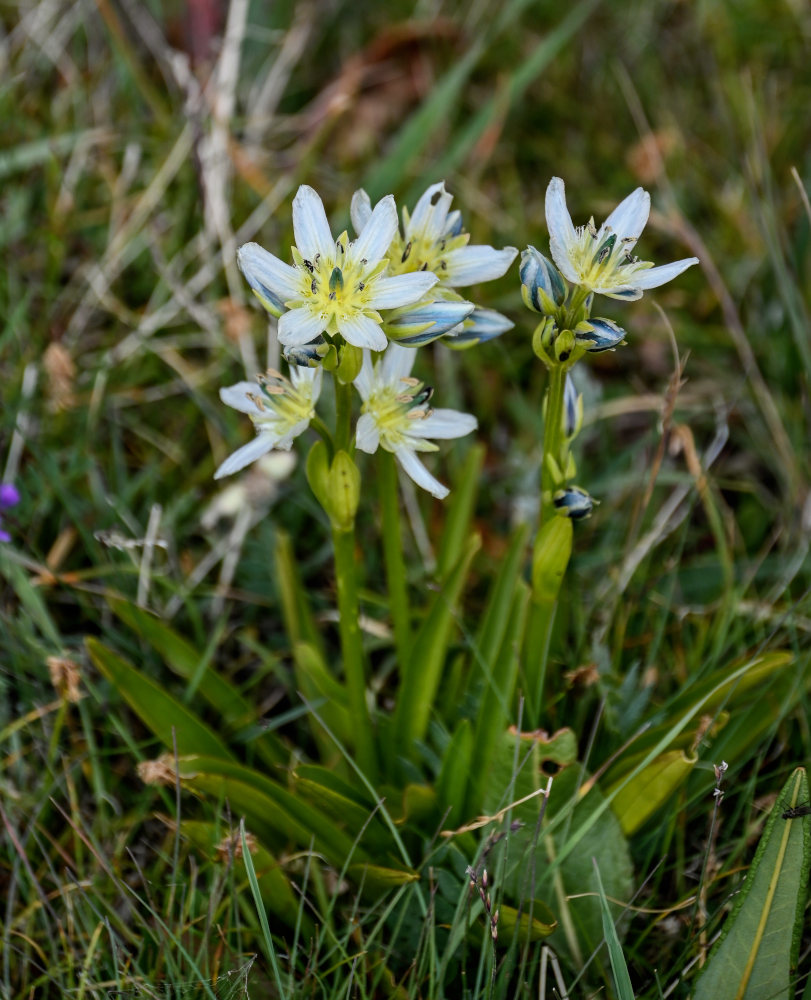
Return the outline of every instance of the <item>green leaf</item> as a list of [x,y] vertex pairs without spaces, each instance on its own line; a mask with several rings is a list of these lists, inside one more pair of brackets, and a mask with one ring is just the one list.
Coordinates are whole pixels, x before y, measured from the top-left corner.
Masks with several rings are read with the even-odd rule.
[[357,792],[326,769],[314,765],[298,768],[294,776],[295,781],[294,790],[335,822],[346,828],[353,837],[357,839],[376,856],[396,848],[389,831],[382,823],[373,806],[357,802]]
[[797,768],[784,786],[767,820],[751,867],[738,893],[734,908],[724,926],[722,935],[696,985],[693,1000],[787,1000],[792,995],[801,937],[811,858],[811,817],[783,819],[786,810],[808,802],[809,790],[805,769]]
[[[294,892],[278,860],[260,843],[252,853],[252,857],[262,901],[266,907],[290,927],[295,927],[299,917],[300,901]],[[218,860],[219,846],[222,842],[226,831],[222,825],[204,821],[192,820],[183,820],[180,827],[181,833],[196,849],[214,862]],[[315,929],[306,914],[300,914],[305,925],[311,933]],[[227,863],[227,857],[222,857],[223,863]]]
[[[323,659],[325,652],[323,636],[314,619],[308,594],[302,585],[299,575],[298,565],[289,536],[284,532],[276,531],[274,552],[276,581],[278,586],[286,632],[291,643],[306,642],[313,645]],[[318,443],[327,449],[322,440]],[[315,444],[310,455],[315,451]]]
[[[197,689],[206,702],[217,711],[227,728],[233,732],[247,727],[256,722],[257,712],[255,705],[244,697],[236,686],[208,666],[200,673],[199,669],[204,660],[203,654],[154,614],[123,599],[109,597],[108,602],[114,614],[134,631],[157,652],[165,664],[175,675],[188,680],[199,674]],[[274,733],[266,732],[251,740],[266,762],[280,765],[287,760],[288,754],[281,741]]]
[[499,913],[498,930],[499,941],[509,945],[515,938],[522,944],[544,939],[555,931],[557,924],[553,911],[544,903],[538,899],[524,902],[520,911],[510,905],[499,903],[498,909]]
[[593,859],[595,873],[601,910],[604,935],[608,949],[616,993],[618,1000],[634,1000],[634,994],[623,952],[614,921],[603,886],[597,861]]
[[243,765],[209,756],[189,755],[180,760],[180,771],[183,785],[207,796],[229,801],[232,811],[238,815],[245,814],[249,821],[249,826],[261,836],[266,832],[275,832],[293,840],[301,849],[308,849],[311,843],[333,863],[341,866],[353,853],[365,860],[365,855],[353,844],[353,838],[338,828],[330,816],[316,808],[267,776]]
[[417,634],[409,661],[404,672],[394,719],[396,746],[404,753],[410,752],[414,742],[424,738],[433,707],[442,669],[446,659],[454,618],[455,610],[473,558],[480,548],[481,542],[479,535],[473,535],[442,588],[437,591],[430,608]]
[[470,770],[473,746],[473,732],[470,720],[464,717],[458,725],[446,749],[436,784],[437,797],[443,814],[447,810],[448,814],[444,824],[446,828],[453,828],[462,822],[464,804]]
[[479,713],[476,721],[467,813],[473,816],[479,812],[484,799],[488,765],[499,738],[509,722],[519,664],[519,654],[529,600],[529,587],[519,580],[515,586],[511,609],[504,616],[504,628],[499,630],[502,641],[500,647],[485,646],[490,656],[484,665],[488,680],[488,686],[480,700]]
[[240,821],[240,831],[242,847],[242,856],[260,923],[265,947],[273,969],[278,994],[280,997],[285,995],[285,989],[278,960],[270,931],[264,906],[260,887],[247,839],[244,821]]
[[[633,871],[627,842],[617,819],[606,806],[602,793],[594,787],[584,796],[578,786],[581,770],[579,766],[569,766],[555,776],[540,838],[537,842],[535,858],[531,854],[535,840],[535,823],[534,818],[520,831],[510,855],[518,855],[517,865],[512,874],[515,890],[527,895],[535,888],[554,905],[559,925],[554,938],[554,947],[565,954],[579,968],[588,956],[603,940],[603,924],[598,885],[592,859],[597,859],[607,895],[617,900],[629,900],[633,887]],[[614,921],[622,915],[622,909],[618,904],[610,903]],[[533,888],[528,872],[538,872],[538,886]],[[518,853],[517,846],[523,842],[526,848],[523,857]],[[520,806],[513,815],[524,819]],[[591,822],[594,814],[600,814],[599,823]],[[563,850],[572,843],[576,843],[576,850]]]
[[13,588],[23,608],[42,634],[53,646],[55,651],[61,651],[63,643],[58,629],[53,621],[45,603],[42,598],[40,589],[33,586],[27,573],[14,561],[3,552],[3,546],[0,542],[0,575],[6,579]]
[[678,788],[686,782],[698,758],[680,750],[672,750],[662,754],[639,772],[627,783],[622,779],[605,791],[608,797],[613,796],[611,807],[626,836],[633,834],[665,803],[670,800]]
[[377,893],[400,887],[420,880],[419,874],[412,870],[404,868],[393,868],[367,863],[354,863],[349,865],[347,870],[354,883],[373,890]]
[[140,672],[129,662],[91,636],[84,640],[90,656],[97,668],[129,705],[147,727],[172,751],[176,739],[178,755],[202,754],[228,761],[234,758],[214,732],[181,702],[163,690],[161,686]]
[[463,553],[466,541],[470,537],[473,514],[480,483],[485,451],[483,445],[474,445],[466,454],[464,464],[458,477],[454,483],[447,509],[447,514],[441,537],[437,559],[437,576],[441,581],[448,575]]
[[[350,746],[354,738],[352,719],[349,710],[347,693],[344,685],[330,673],[317,649],[308,643],[296,643],[294,647],[294,671],[298,689],[311,704],[335,736],[346,746]],[[319,745],[323,761],[340,758],[340,750],[315,717],[310,715],[310,724],[313,737]]]

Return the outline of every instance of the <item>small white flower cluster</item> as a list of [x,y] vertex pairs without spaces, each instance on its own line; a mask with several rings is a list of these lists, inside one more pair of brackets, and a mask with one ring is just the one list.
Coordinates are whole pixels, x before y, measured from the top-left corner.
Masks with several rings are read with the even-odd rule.
[[[501,277],[518,254],[514,247],[470,246],[459,211],[451,211],[452,197],[441,182],[428,188],[411,213],[404,209],[401,232],[393,195],[385,196],[373,208],[367,193],[359,190],[352,199],[351,215],[357,238],[350,242],[347,232],[334,239],[322,201],[310,186],[300,186],[293,202],[293,223],[296,245],[292,250],[293,265],[286,263],[253,242],[238,250],[238,264],[262,306],[279,319],[278,336],[291,370],[289,380],[274,370],[259,379],[259,386],[244,382],[221,390],[223,402],[249,415],[257,431],[256,439],[230,456],[216,471],[215,479],[235,473],[273,448],[290,449],[293,440],[311,424],[321,389],[324,368],[335,371],[345,356],[363,405],[356,429],[356,447],[371,454],[380,446],[393,453],[411,479],[440,499],[449,491],[426,470],[416,453],[437,449],[429,438],[455,438],[471,432],[477,425],[473,415],[429,408],[431,390],[410,376],[419,346],[441,338],[452,347],[469,347],[498,336],[514,325],[498,313],[465,300],[455,289]],[[351,371],[353,349],[358,363]],[[383,352],[374,362],[372,352]]]
[[[595,294],[619,300],[641,299],[643,292],[672,280],[699,260],[693,256],[660,267],[639,259],[633,252],[649,217],[651,196],[640,186],[621,202],[598,230],[592,218],[585,226],[575,227],[568,211],[563,180],[554,176],[547,187],[545,206],[552,261],[531,245],[521,254],[520,275],[524,304],[542,317],[532,338],[533,350],[551,372],[550,384],[556,384],[555,403],[562,408],[559,414],[547,414],[548,436],[545,431],[544,473],[547,501],[558,514],[574,520],[589,517],[594,502],[589,493],[573,483],[576,470],[570,447],[582,421],[582,400],[577,394],[568,372],[584,354],[610,351],[625,342],[625,330],[611,319],[590,316]],[[551,387],[547,399],[547,411],[551,405]]]
[[526,305],[547,318],[546,326],[534,344],[535,350],[547,365],[565,364],[570,368],[585,352],[596,353],[614,349],[624,342],[625,331],[611,319],[590,317],[594,294],[625,301],[640,299],[646,290],[661,286],[699,261],[694,256],[661,266],[640,259],[632,253],[650,215],[650,194],[640,187],[623,200],[598,229],[593,218],[584,226],[575,227],[567,208],[564,181],[554,176],[547,187],[545,206],[553,263],[532,246],[523,251],[520,268],[523,298]]

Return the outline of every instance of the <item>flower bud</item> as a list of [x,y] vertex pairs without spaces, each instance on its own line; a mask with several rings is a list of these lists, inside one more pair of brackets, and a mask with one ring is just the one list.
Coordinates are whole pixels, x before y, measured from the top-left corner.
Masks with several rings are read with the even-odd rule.
[[619,345],[625,342],[625,331],[617,324],[610,319],[602,318],[591,318],[579,324],[575,332],[576,339],[588,352],[597,353],[615,349]]
[[568,361],[577,343],[574,333],[570,329],[565,329],[560,332],[554,342],[554,350],[557,361],[561,363]]
[[421,301],[412,306],[400,308],[393,311],[383,328],[389,339],[407,347],[418,347],[450,333],[458,327],[461,331],[463,322],[474,312],[474,304],[460,299],[458,300],[438,300],[428,303]]
[[447,346],[458,349],[468,348],[495,339],[515,325],[510,320],[495,310],[480,307],[476,307],[472,312],[458,327],[451,330],[447,333],[444,342]]
[[522,297],[527,307],[537,312],[549,315],[555,313],[557,308],[563,303],[566,295],[566,288],[563,278],[551,262],[534,247],[530,246],[522,252],[519,273],[522,285]]
[[291,346],[283,348],[282,354],[288,364],[303,367],[316,367],[321,364],[322,360],[330,348],[323,337],[319,337],[316,341],[300,346]]
[[564,489],[558,490],[553,497],[553,504],[557,513],[562,516],[574,520],[587,519],[591,514],[595,500],[584,490],[576,486],[571,486]]

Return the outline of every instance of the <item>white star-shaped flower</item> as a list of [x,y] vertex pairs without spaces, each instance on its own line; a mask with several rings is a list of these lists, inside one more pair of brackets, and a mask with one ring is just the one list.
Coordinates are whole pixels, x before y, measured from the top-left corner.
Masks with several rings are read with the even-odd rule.
[[273,449],[290,450],[294,439],[306,430],[315,415],[315,405],[320,394],[322,382],[322,369],[291,366],[289,380],[273,369],[258,378],[258,384],[244,381],[220,390],[220,397],[226,404],[250,416],[256,430],[256,436],[253,441],[237,450],[222,463],[213,476],[218,479],[235,473]]
[[593,219],[585,226],[575,228],[566,205],[564,181],[553,176],[546,191],[546,218],[550,236],[550,249],[554,262],[568,281],[612,298],[631,300],[640,298],[645,290],[657,287],[671,280],[699,261],[692,257],[661,266],[655,266],[632,255],[632,251],[647,222],[650,209],[650,195],[640,187],[622,201],[597,231]]
[[409,305],[419,300],[439,279],[429,272],[386,276],[388,262],[385,255],[397,230],[397,214],[393,196],[387,196],[379,202],[362,234],[351,244],[346,233],[333,240],[322,201],[312,187],[301,185],[293,202],[293,222],[296,244],[293,250],[294,266],[288,265],[255,243],[246,244],[238,250],[239,266],[260,301],[272,313],[280,316],[278,330],[279,342],[286,347],[299,347],[313,341],[322,334],[342,336],[347,343],[379,351],[385,348],[388,340],[381,327],[382,320],[379,311]]
[[393,453],[411,479],[440,500],[448,495],[449,490],[431,475],[417,456],[417,452],[435,451],[439,448],[428,439],[448,439],[460,437],[477,428],[476,417],[450,409],[430,409],[429,404],[432,390],[410,376],[417,352],[391,342],[382,359],[373,365],[368,351],[364,351],[362,370],[354,382],[363,400],[362,412],[356,427],[356,444],[359,449],[371,454],[380,446]]
[[[444,181],[429,187],[420,198],[411,214],[403,207],[403,233],[396,229],[388,252],[390,273],[399,274],[427,271],[437,274],[441,285],[447,288],[463,287],[498,278],[504,274],[517,255],[517,248],[509,247],[499,250],[487,245],[468,246],[470,235],[463,231],[461,212],[449,210],[454,197],[444,189]],[[363,234],[381,205],[378,203],[373,212],[368,194],[362,189],[352,195],[351,214],[354,229]]]

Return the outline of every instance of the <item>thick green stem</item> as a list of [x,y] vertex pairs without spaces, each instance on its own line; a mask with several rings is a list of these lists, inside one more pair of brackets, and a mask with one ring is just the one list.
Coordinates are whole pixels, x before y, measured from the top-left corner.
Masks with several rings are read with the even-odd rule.
[[335,389],[336,405],[336,419],[335,450],[351,451],[352,383],[343,384],[336,376],[333,381]]
[[362,643],[359,621],[359,610],[356,565],[355,560],[355,539],[354,528],[343,532],[333,528],[333,540],[338,598],[339,626],[344,672],[350,710],[356,735],[356,748],[358,765],[370,781],[375,782],[377,772],[372,727],[366,696],[366,684]]
[[544,424],[543,453],[541,476],[542,499],[541,506],[541,523],[553,512],[552,498],[556,485],[548,460],[549,456],[553,457],[556,463],[560,463],[564,448],[563,406],[565,382],[565,372],[562,366],[555,366],[550,370],[546,404],[546,412]]
[[[550,641],[557,605],[557,600],[542,599],[536,592],[532,603],[525,638],[525,674],[528,686],[527,695],[527,713],[529,725],[533,727],[541,726],[541,720]],[[547,394],[544,428],[539,531],[548,519],[556,516],[552,500],[557,484],[547,459],[551,455],[557,464],[565,460],[564,449],[565,445],[563,415],[565,372],[562,366],[555,366],[550,369],[549,384]]]
[[399,669],[404,668],[411,646],[410,614],[405,566],[402,548],[402,538],[396,464],[393,454],[382,450],[379,454],[379,477],[382,517],[383,543],[390,611],[393,623]]

